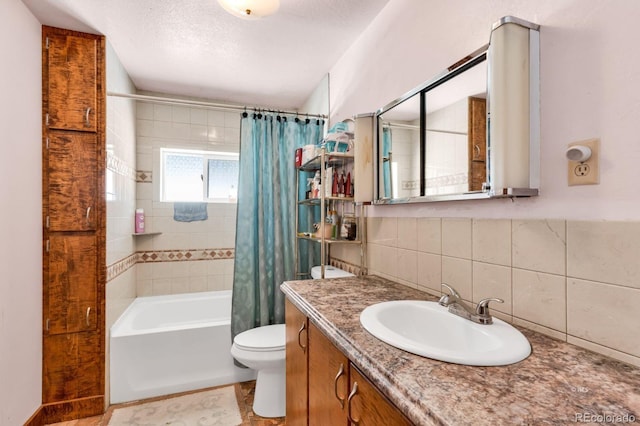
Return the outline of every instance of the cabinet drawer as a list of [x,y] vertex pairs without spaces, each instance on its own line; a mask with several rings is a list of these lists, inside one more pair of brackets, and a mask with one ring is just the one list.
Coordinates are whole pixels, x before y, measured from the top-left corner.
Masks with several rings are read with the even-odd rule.
[[97,59],[98,39],[70,34],[48,34],[47,62],[46,71],[49,73],[45,88],[48,95],[48,108],[45,112],[49,114],[48,125],[49,129],[63,129],[96,132],[98,128],[98,118],[96,109],[97,101],[97,86],[98,82],[97,73],[98,66]]
[[43,402],[48,403],[92,396],[102,395],[104,391],[101,357],[102,342],[99,333],[90,332],[72,333],[53,336],[45,336],[43,343]]
[[48,274],[48,282],[45,288],[44,310],[45,334],[49,335],[82,331],[97,330],[97,250],[96,237],[92,235],[62,235],[56,234],[49,237]]

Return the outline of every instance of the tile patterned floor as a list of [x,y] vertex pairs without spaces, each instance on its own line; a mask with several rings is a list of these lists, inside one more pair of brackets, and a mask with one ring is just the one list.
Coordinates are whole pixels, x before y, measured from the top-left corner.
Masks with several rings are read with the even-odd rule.
[[[241,415],[242,419],[242,426],[285,426],[285,417],[273,418],[264,418],[256,415],[252,410],[253,400],[255,388],[255,381],[249,381],[235,384],[236,397]],[[70,421],[58,423],[49,426],[103,426],[107,425],[113,411],[118,405],[109,407],[104,416],[99,416]],[[162,399],[169,399],[167,398],[159,398]]]

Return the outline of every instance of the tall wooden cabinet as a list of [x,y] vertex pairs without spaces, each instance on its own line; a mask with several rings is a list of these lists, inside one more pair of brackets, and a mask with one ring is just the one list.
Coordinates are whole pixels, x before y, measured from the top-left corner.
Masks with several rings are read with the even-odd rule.
[[101,36],[43,26],[43,67],[43,298],[43,409],[46,422],[51,423],[103,413],[105,404],[105,291],[106,275],[105,252],[106,207],[104,183],[106,163],[105,150],[105,38]]

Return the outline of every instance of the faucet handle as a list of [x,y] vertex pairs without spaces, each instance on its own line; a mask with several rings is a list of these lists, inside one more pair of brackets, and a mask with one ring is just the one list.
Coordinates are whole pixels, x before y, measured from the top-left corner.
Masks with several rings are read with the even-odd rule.
[[503,300],[499,298],[485,298],[480,301],[477,305],[476,310],[476,314],[481,316],[488,317],[490,316],[489,305],[489,303],[493,301],[496,302],[500,303],[504,303],[504,300]]
[[456,290],[445,283],[441,283],[441,287],[445,287],[449,292],[450,294],[443,294],[439,300],[439,304],[443,306],[447,306],[453,302],[450,299],[458,300],[462,298],[460,296]]

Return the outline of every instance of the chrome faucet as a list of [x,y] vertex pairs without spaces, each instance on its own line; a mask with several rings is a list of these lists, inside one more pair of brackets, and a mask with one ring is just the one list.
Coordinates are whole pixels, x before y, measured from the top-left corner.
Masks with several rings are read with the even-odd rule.
[[448,288],[449,294],[445,294],[439,299],[439,303],[441,306],[448,307],[449,312],[479,324],[483,324],[488,325],[493,323],[493,317],[490,315],[489,304],[492,301],[503,303],[505,302],[501,299],[497,298],[490,298],[482,299],[477,305],[474,311],[465,304],[457,291],[445,283],[441,283],[442,287]]

